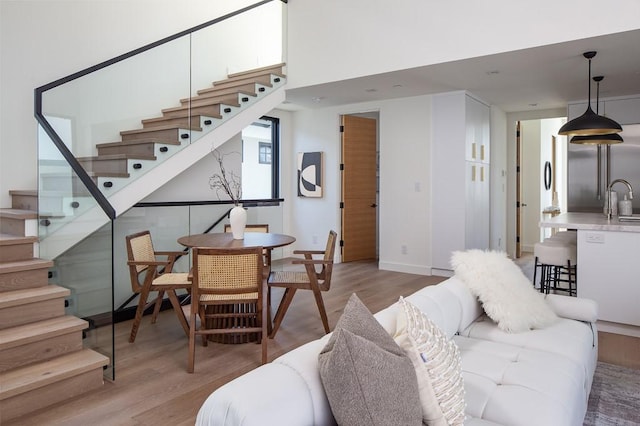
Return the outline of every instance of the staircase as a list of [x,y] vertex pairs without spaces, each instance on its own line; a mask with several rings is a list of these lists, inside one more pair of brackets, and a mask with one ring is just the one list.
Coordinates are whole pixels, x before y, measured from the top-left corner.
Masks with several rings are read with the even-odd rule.
[[86,321],[65,314],[65,299],[70,293],[68,289],[48,284],[48,270],[54,262],[34,257],[34,247],[39,242],[33,231],[37,228],[37,213],[34,209],[37,204],[36,192],[15,191],[12,195],[12,209],[0,209],[0,424],[37,410],[86,393],[103,385],[103,368],[109,364],[109,358],[88,349],[83,349],[83,330],[89,326]]
[[[269,66],[229,75],[227,79],[213,82],[212,86],[198,91],[197,96],[181,99],[179,106],[162,109],[161,116],[141,120],[141,128],[121,131],[119,141],[96,144],[96,156],[77,158],[80,163],[108,199],[119,215],[185,170],[241,131],[245,127],[280,104],[284,99],[284,63]],[[75,200],[66,200],[60,207],[55,204],[46,210],[51,212],[51,219],[42,221],[40,235],[48,235],[41,243],[41,256],[53,259],[106,223],[100,209],[86,198],[87,192],[79,182],[72,182]],[[49,194],[56,194],[56,175],[42,176],[41,189],[41,200]],[[82,220],[56,220],[62,213],[54,209],[71,211],[74,217]]]

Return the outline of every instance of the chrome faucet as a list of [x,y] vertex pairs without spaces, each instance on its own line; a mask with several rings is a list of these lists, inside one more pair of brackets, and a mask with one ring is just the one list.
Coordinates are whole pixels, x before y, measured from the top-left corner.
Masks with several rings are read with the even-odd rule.
[[627,180],[623,179],[617,179],[612,181],[607,188],[607,219],[610,220],[612,215],[612,207],[611,202],[612,188],[617,182],[622,183],[628,187],[629,200],[633,199],[633,190],[631,184]]

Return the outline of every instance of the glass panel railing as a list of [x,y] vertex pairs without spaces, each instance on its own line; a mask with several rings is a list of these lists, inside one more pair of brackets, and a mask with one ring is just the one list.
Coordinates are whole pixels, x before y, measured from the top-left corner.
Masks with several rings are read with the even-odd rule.
[[[41,105],[42,115],[51,123],[58,123],[60,139],[95,182],[99,190],[109,198],[140,178],[189,144],[195,142],[246,107],[256,102],[274,87],[274,77],[269,72],[246,76],[255,83],[235,79],[213,88],[212,83],[226,79],[232,74],[283,63],[282,35],[283,31],[283,2],[271,1],[192,32],[187,31],[177,38],[124,59],[116,58],[110,65],[43,91]],[[145,181],[145,185],[136,189],[141,199],[155,189]],[[155,179],[158,188],[165,182]],[[131,207],[115,206],[117,211]],[[198,95],[201,90],[211,91]],[[189,166],[184,164],[171,169]]]
[[83,333],[83,347],[92,349],[110,358],[110,363],[104,373],[106,378],[113,380],[115,376],[115,352],[113,310],[113,268],[112,261],[113,221],[109,222],[54,260],[54,267],[50,270],[51,274],[50,282],[70,289],[70,295],[66,300],[65,313],[84,319],[88,322],[89,326]]
[[[213,206],[183,210],[171,208],[166,212],[134,209],[116,220],[116,215],[147,196],[192,164],[174,164],[180,156],[173,155],[202,138],[224,120],[234,116],[244,107],[258,101],[272,86],[284,83],[276,76],[260,77],[253,94],[248,88],[237,89],[233,82],[217,114],[209,108],[205,113],[195,108],[210,106],[211,98],[202,102],[198,91],[212,87],[212,82],[226,79],[229,74],[283,63],[283,44],[284,4],[280,1],[264,1],[144,47],[36,89],[36,117],[40,124],[38,140],[39,160],[38,183],[40,227],[40,256],[56,261],[56,282],[73,290],[69,310],[75,315],[91,319],[92,329],[98,330],[108,323],[112,332],[106,337],[97,332],[89,335],[93,345],[105,354],[113,353],[113,344],[106,350],[105,342],[113,339],[112,319],[113,301],[118,307],[123,295],[131,293],[128,277],[122,278],[125,263],[124,236],[133,228],[150,229],[159,248],[172,244],[179,236],[194,233],[194,226],[224,212],[225,207]],[[115,272],[86,275],[82,260],[83,256],[99,270],[116,267]],[[185,258],[176,265],[177,270],[188,270],[189,259]],[[113,246],[104,236],[113,225]],[[171,158],[175,162],[161,170],[157,166]],[[84,281],[82,289],[73,287],[78,276]],[[236,102],[229,100],[229,93],[235,93]],[[281,217],[278,224],[273,229],[282,229]]]

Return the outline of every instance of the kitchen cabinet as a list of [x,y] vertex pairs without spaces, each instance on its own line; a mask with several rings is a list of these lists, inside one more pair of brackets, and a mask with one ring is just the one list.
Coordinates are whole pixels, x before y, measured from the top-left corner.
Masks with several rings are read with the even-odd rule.
[[603,213],[575,213],[571,212],[541,221],[540,226],[575,229],[577,233],[577,296],[595,300],[598,304],[598,325],[599,329],[640,337],[640,286],[637,281],[640,274],[640,262],[638,262],[640,250],[640,221],[620,221],[615,217],[609,220]]
[[450,259],[453,251],[475,248],[489,249],[490,205],[490,107],[464,91],[433,95],[432,111],[433,135],[432,177],[432,232],[433,274],[451,275]]

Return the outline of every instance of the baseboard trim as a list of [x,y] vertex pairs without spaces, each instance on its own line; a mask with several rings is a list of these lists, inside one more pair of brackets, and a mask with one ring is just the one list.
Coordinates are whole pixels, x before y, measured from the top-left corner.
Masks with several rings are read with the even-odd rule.
[[432,268],[418,265],[400,264],[402,263],[384,262],[380,261],[378,265],[379,269],[384,270],[413,274],[429,276],[433,275],[432,272]]

